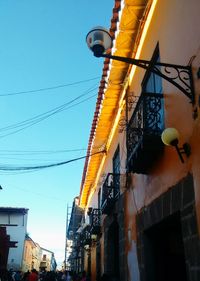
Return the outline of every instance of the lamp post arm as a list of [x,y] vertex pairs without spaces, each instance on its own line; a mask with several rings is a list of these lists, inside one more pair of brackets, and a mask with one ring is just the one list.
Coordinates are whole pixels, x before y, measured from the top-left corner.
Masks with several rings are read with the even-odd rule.
[[183,160],[182,154],[177,144],[176,143],[175,147],[180,159],[183,164],[184,162],[184,158]]
[[123,62],[140,67],[148,71],[152,72],[166,80],[178,88],[184,94],[189,98],[193,105],[195,101],[194,96],[194,92],[193,79],[191,66],[185,66],[166,63],[143,60],[118,56],[107,54],[101,54],[100,57],[102,57],[111,59]]

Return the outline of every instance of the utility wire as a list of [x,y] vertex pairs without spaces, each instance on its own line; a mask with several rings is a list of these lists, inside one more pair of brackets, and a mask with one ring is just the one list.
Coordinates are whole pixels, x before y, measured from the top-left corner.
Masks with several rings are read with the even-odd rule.
[[[0,149],[0,155],[29,155],[52,154],[66,153],[71,152],[76,152],[85,151],[88,149],[86,148],[75,148],[73,149],[52,150],[14,150]],[[94,147],[94,149],[99,150],[103,150],[102,147]]]
[[[85,99],[82,101],[70,106],[66,108],[64,108],[61,110],[59,110],[50,114],[47,115],[36,120],[35,121],[33,120],[26,124],[17,125],[16,128],[19,127],[23,127],[12,132],[2,135],[0,135],[0,138],[3,138],[10,135],[17,133],[34,125],[50,117],[51,116],[57,114],[55,113],[60,113],[62,111],[69,109],[82,103],[96,96],[96,94],[93,95],[89,97],[90,98]],[[14,127],[10,129],[15,129],[15,127]],[[1,128],[0,130],[1,132]]]
[[71,149],[55,150],[0,150],[0,155],[17,155],[22,156],[35,155],[39,155],[44,154],[42,155],[56,154],[74,152],[86,151],[88,149],[84,148],[79,148],[75,149]]
[[87,95],[93,91],[97,89],[98,88],[93,86],[93,88],[91,87],[86,91],[82,94],[68,102],[61,105],[48,111],[31,118],[25,120],[6,127],[0,128],[0,133],[2,133],[4,131],[11,130],[15,130],[11,132],[0,136],[0,138],[7,137],[5,136],[11,135],[23,130],[40,122],[50,117],[51,116],[61,112],[61,111],[69,109],[94,97],[96,94],[89,97],[90,98],[85,99],[78,103],[74,104],[70,106],[69,105],[81,98]]
[[61,111],[65,109],[65,107],[66,107],[74,102],[79,99],[87,95],[97,89],[97,87],[94,88],[89,90],[88,90],[82,94],[75,98],[65,103],[50,110],[40,114],[33,117],[17,123],[4,127],[0,128],[0,132],[8,130],[17,128],[21,126],[29,124],[29,122],[33,122],[39,118],[48,117],[55,114],[60,112]]
[[42,88],[30,90],[25,91],[13,92],[6,94],[0,94],[0,96],[9,96],[25,94],[35,93],[38,92],[42,92],[56,89],[61,88],[67,87],[80,84],[83,83],[84,83],[95,80],[101,78],[99,77],[94,77],[94,78],[83,80],[71,83],[58,85],[56,86]]
[[107,151],[103,150],[102,150],[89,155],[87,155],[80,157],[65,161],[51,164],[46,165],[28,166],[10,166],[6,165],[4,166],[0,166],[0,171],[34,171],[48,168],[57,167],[63,165],[69,164],[69,163],[77,161],[83,159],[88,158],[101,153],[105,153]]
[[31,190],[23,188],[16,186],[11,185],[13,184],[8,184],[7,188],[12,189],[16,189],[20,191],[25,192],[29,194],[32,194],[38,196],[42,198],[45,198],[45,200],[47,199],[59,201],[61,202],[62,201],[66,203],[66,200],[64,198],[60,198],[53,196],[48,195],[44,193],[36,192],[31,189]]

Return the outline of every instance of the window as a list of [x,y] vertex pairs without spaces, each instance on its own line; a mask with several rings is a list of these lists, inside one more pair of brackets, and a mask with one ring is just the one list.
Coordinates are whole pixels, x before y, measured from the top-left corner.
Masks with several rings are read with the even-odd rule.
[[119,146],[118,146],[115,152],[113,159],[113,182],[115,189],[115,195],[119,192],[120,186],[120,153]]
[[101,203],[101,187],[98,192],[98,209],[100,209]]
[[113,159],[113,173],[116,174],[120,174],[120,155],[119,146],[118,146],[115,152]]
[[[161,77],[155,74],[150,71],[151,65],[147,71],[144,78],[142,84],[142,92],[136,105],[133,113],[129,121],[127,128],[127,170],[136,173],[140,173],[145,174],[149,173],[151,169],[154,162],[158,159],[161,154],[163,150],[163,144],[160,137],[162,132],[164,128],[164,106],[162,90],[162,81]],[[152,59],[152,67],[157,61],[158,63],[160,59],[158,46],[157,46]]]
[[[154,73],[149,71],[147,71],[147,72],[142,83],[142,91],[143,93],[147,93],[158,94],[158,95],[163,93],[162,84],[162,78]],[[161,106],[157,115],[157,123],[159,126],[158,130],[159,129],[162,131],[164,128],[164,102],[162,98],[161,101]],[[157,45],[153,55],[152,60],[153,63],[160,62],[159,45]],[[154,105],[153,104],[154,101],[152,99],[152,105],[149,106],[153,108]]]

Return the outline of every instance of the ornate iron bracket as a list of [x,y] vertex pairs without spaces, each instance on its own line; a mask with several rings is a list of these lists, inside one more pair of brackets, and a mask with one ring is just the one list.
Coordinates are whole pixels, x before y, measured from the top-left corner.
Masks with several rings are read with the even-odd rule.
[[119,133],[122,133],[127,127],[128,119],[127,115],[129,110],[130,112],[135,104],[136,105],[138,101],[140,96],[136,96],[134,92],[127,92],[126,101],[126,107],[125,112],[122,113],[124,113],[120,119],[119,122]]
[[192,69],[190,65],[187,66],[177,65],[166,63],[158,62],[154,63],[153,61],[141,60],[139,59],[129,58],[117,56],[106,54],[102,54],[101,57],[103,57],[111,59],[116,60],[137,66],[147,70],[148,71],[152,72],[166,80],[175,86],[190,99],[191,103],[193,104],[195,103],[194,88],[193,82]]

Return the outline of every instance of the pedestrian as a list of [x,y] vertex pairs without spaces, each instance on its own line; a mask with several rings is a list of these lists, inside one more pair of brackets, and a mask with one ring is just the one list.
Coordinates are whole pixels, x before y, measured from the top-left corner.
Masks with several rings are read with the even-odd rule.
[[86,275],[86,271],[84,271],[82,272],[81,281],[87,281]]
[[23,274],[22,281],[28,281],[29,276],[30,272],[29,270],[27,271]]
[[100,279],[102,281],[110,281],[111,280],[108,274],[104,273],[103,274]]
[[14,281],[21,281],[21,271],[16,271],[15,275],[14,276]]
[[38,274],[36,270],[34,269],[32,269],[31,272],[28,277],[28,281],[38,281]]
[[66,277],[67,275],[66,271],[64,271],[61,277],[61,279],[62,281],[66,281]]
[[72,280],[71,275],[69,271],[67,271],[66,274],[66,281],[71,281]]

